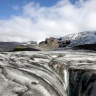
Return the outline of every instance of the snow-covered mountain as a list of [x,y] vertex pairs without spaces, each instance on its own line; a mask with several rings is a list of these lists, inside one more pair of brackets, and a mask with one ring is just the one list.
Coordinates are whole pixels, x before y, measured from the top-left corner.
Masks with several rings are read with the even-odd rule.
[[38,43],[34,41],[29,41],[27,42],[23,42],[22,45],[29,46],[36,45]]
[[91,44],[95,44],[96,42],[96,31],[84,31],[86,32],[81,32],[73,34],[67,35],[63,37],[60,38],[60,42],[62,43],[66,41],[70,41],[70,44],[66,47],[72,47],[80,45]]

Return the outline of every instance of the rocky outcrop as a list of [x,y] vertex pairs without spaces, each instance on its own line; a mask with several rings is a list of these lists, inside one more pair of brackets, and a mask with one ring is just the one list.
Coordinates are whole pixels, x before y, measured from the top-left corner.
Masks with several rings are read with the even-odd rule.
[[40,51],[38,52],[8,52],[0,53],[0,96],[96,96],[96,53],[84,52],[76,52],[72,51],[56,52],[57,51],[51,52],[46,52]]
[[57,39],[57,38],[50,37],[50,38],[45,39],[45,41],[40,42],[39,45],[42,49],[43,47],[43,50],[54,50],[59,48],[63,48],[70,44],[70,40],[66,40],[61,42],[61,38]]
[[50,37],[51,38],[47,38],[46,40],[39,43],[39,46],[45,50],[51,50],[55,49],[59,47],[59,43],[57,42],[60,41],[56,38]]

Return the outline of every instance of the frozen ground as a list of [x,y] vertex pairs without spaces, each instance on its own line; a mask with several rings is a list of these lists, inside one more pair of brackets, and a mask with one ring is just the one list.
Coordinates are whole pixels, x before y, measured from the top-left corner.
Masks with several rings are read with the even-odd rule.
[[76,52],[71,50],[69,51],[64,51],[42,52],[44,51],[38,52],[20,52],[0,53],[0,96],[96,96],[96,53],[92,52],[88,52],[80,51]]

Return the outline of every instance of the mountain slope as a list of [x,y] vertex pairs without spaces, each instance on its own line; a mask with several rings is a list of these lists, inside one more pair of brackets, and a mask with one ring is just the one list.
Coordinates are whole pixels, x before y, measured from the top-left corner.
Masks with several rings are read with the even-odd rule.
[[68,35],[64,37],[61,37],[60,39],[60,43],[62,43],[69,40],[70,42],[71,43],[66,46],[69,47],[73,47],[81,45],[91,44],[95,44],[96,42],[96,31],[88,31],[84,32],[80,32],[75,34]]

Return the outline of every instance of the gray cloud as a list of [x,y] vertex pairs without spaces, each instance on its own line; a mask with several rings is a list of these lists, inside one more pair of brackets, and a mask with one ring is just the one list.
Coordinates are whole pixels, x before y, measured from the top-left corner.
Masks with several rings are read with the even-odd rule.
[[52,36],[57,37],[61,37],[65,35],[77,32],[91,30],[96,30],[96,22],[95,17],[96,19],[96,0],[88,0],[86,3],[85,0],[80,0],[74,5],[73,5],[67,0],[60,0],[56,5],[49,7],[43,7],[38,4],[39,3],[34,3],[32,2],[27,4],[23,6],[23,8],[22,12],[20,16],[11,16],[11,18],[6,20],[0,20],[0,40],[5,41],[25,41],[32,40],[39,41],[43,40],[48,37]]

